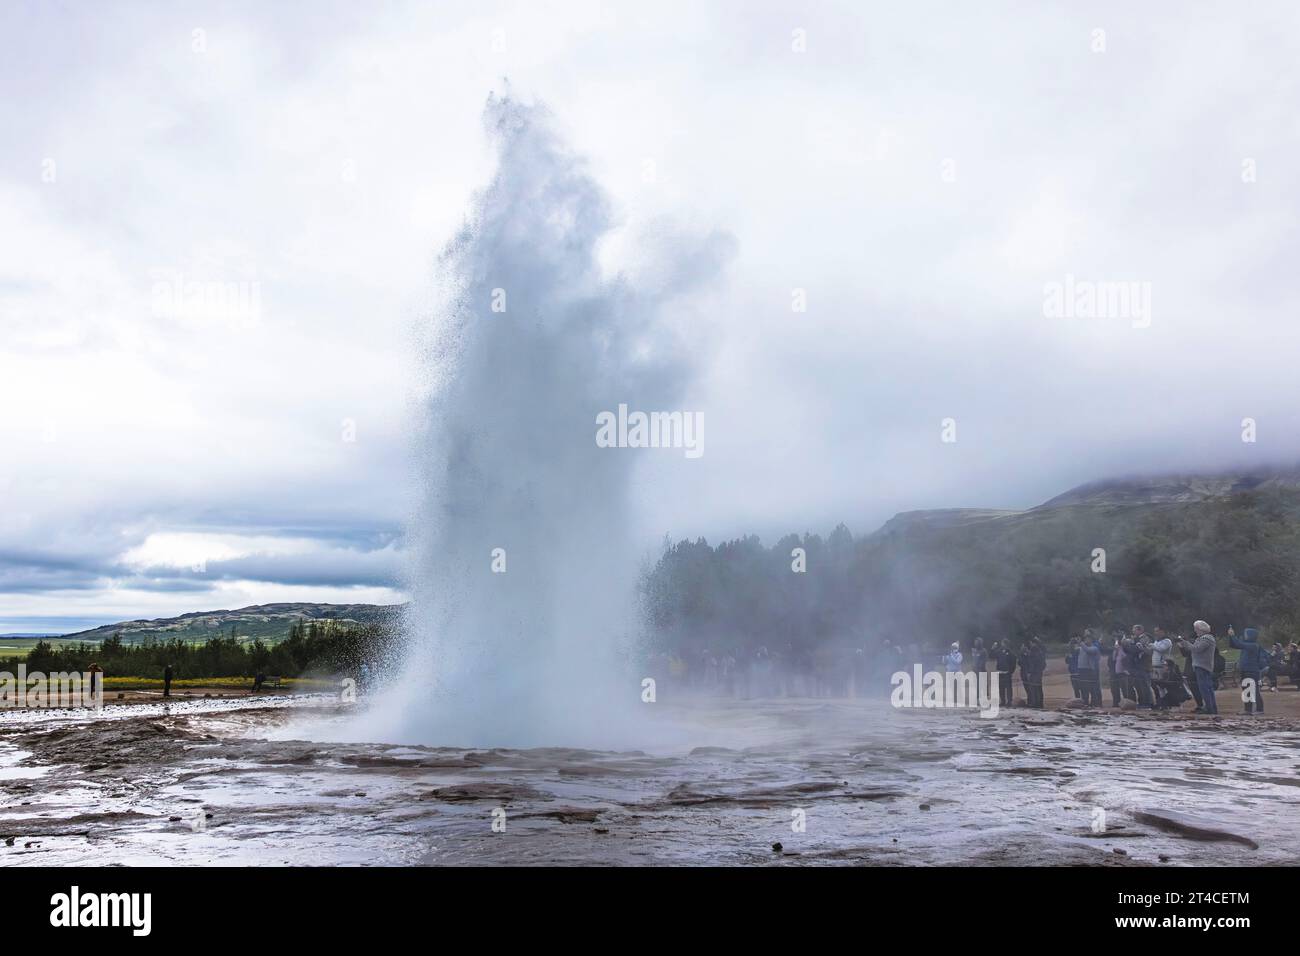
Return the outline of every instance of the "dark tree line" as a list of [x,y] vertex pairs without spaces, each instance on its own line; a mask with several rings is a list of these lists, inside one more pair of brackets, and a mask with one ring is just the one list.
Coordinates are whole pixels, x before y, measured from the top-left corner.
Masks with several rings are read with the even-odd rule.
[[[943,512],[897,518],[873,535],[855,538],[842,524],[827,537],[789,535],[768,549],[752,536],[712,546],[702,539],[671,544],[641,582],[643,607],[656,652],[752,652],[759,648],[873,647],[884,641],[935,648],[980,637],[1062,641],[1088,627],[1111,628],[1139,623],[1189,634],[1192,620],[1207,619],[1221,635],[1228,625],[1264,627],[1267,641],[1300,639],[1300,491],[1272,489],[1201,501],[1140,505],[1074,505],[995,515]],[[806,553],[806,572],[792,570],[794,548]],[[1105,549],[1105,572],[1096,571],[1095,549]]]
[[180,641],[124,643],[119,633],[97,645],[83,643],[56,648],[48,641],[39,641],[26,658],[12,658],[3,662],[4,669],[13,671],[19,663],[25,663],[29,672],[84,672],[93,661],[110,676],[161,677],[164,666],[171,664],[175,679],[231,677],[252,677],[259,673],[286,676],[299,676],[314,673],[354,673],[364,660],[373,663],[387,656],[395,634],[389,629],[373,625],[346,626],[327,621],[309,621],[292,624],[285,640],[270,644],[263,641],[241,642],[233,633],[196,644]]

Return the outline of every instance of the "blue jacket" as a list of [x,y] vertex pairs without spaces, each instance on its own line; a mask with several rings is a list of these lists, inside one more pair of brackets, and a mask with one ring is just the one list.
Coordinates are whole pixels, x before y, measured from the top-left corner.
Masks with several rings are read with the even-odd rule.
[[1244,638],[1229,637],[1230,645],[1239,650],[1238,669],[1243,672],[1258,673],[1267,668],[1269,659],[1266,650],[1256,642],[1257,633],[1254,628],[1246,630]]
[[1092,672],[1099,670],[1100,653],[1100,649],[1098,644],[1094,642],[1081,645],[1079,654],[1078,669],[1081,672],[1085,671]]

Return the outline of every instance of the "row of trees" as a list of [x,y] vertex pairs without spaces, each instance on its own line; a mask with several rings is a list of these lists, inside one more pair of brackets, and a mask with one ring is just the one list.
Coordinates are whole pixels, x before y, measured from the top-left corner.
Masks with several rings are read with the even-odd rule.
[[394,637],[392,630],[375,626],[345,626],[324,620],[293,623],[285,640],[270,645],[260,639],[243,643],[233,633],[196,644],[177,640],[126,644],[119,633],[97,645],[84,643],[56,647],[44,640],[37,643],[25,659],[12,658],[3,662],[4,669],[11,670],[24,661],[29,672],[84,672],[92,662],[98,663],[107,675],[158,678],[169,663],[176,679],[230,677],[252,677],[259,673],[293,677],[313,673],[355,673],[363,661],[373,663],[386,657]]
[[[670,545],[641,581],[641,597],[650,635],[649,653],[748,659],[761,647],[792,660],[885,643],[937,648],[956,640],[1041,637],[1059,642],[1089,626],[1109,630],[1137,623],[1189,634],[1191,620],[1206,618],[1221,635],[1228,625],[1264,627],[1266,640],[1300,640],[1300,489],[1275,488],[1198,501],[1157,504],[1079,504],[997,515],[950,511],[901,517],[872,535],[856,538],[842,524],[829,535],[789,535],[768,549],[754,535],[712,546],[702,539]],[[280,643],[238,640],[233,633],[196,644],[178,641],[125,644],[118,635],[101,643],[56,647],[40,641],[25,660],[31,671],[84,671],[93,660],[111,675],[158,676],[169,663],[178,679],[353,672],[363,663],[389,659],[397,628],[300,620]],[[1104,570],[1098,570],[1097,550],[1104,551]],[[11,671],[20,661],[15,658],[0,663]]]
[[[871,647],[884,642],[935,648],[976,637],[1063,640],[1087,627],[1113,628],[1138,623],[1189,633],[1191,621],[1203,617],[1221,634],[1229,624],[1265,627],[1267,639],[1300,639],[1300,491],[1271,489],[1200,501],[1139,505],[1085,504],[997,515],[954,512],[902,517],[872,535],[855,538],[842,524],[827,537],[789,535],[767,549],[753,536],[712,546],[702,539],[672,544],[642,580],[642,602],[657,651],[686,653],[707,649],[748,655],[760,647],[811,650],[825,646]],[[797,571],[797,549],[802,549],[805,571]],[[1098,570],[1097,549],[1104,550],[1104,570]]]

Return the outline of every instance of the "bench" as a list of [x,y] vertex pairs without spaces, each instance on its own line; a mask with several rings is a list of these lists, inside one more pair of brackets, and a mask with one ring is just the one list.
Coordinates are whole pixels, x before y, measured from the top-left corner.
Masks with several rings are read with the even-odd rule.
[[282,677],[278,676],[265,676],[260,679],[256,678],[254,680],[253,692],[256,692],[268,686],[278,689],[282,688]]

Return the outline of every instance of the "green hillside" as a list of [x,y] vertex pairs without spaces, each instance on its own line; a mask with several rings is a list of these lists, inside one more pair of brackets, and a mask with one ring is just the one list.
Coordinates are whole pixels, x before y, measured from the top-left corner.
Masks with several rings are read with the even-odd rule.
[[300,621],[328,621],[357,626],[388,624],[400,610],[400,606],[314,604],[310,603],[281,603],[246,607],[241,609],[194,612],[171,618],[121,622],[63,636],[61,642],[99,642],[120,633],[125,644],[164,641],[204,642],[214,637],[231,635],[232,629],[237,638],[248,641],[259,639],[269,644],[286,638],[292,625]]
[[[1024,636],[1035,633],[1057,641],[1088,626],[1159,624],[1188,634],[1192,620],[1204,617],[1221,633],[1228,624],[1264,626],[1271,638],[1300,638],[1300,483],[1295,472],[1248,475],[1132,479],[1085,486],[1027,511],[952,510],[903,513],[872,534],[855,537],[842,525],[829,535],[791,535],[767,549],[753,536],[713,546],[703,541],[683,541],[668,549],[644,582],[644,604],[657,635],[667,646],[804,646],[835,642],[861,644],[884,638],[934,645],[969,637]],[[805,548],[807,572],[791,572],[791,549]],[[1094,549],[1105,550],[1105,572],[1094,571]]]

